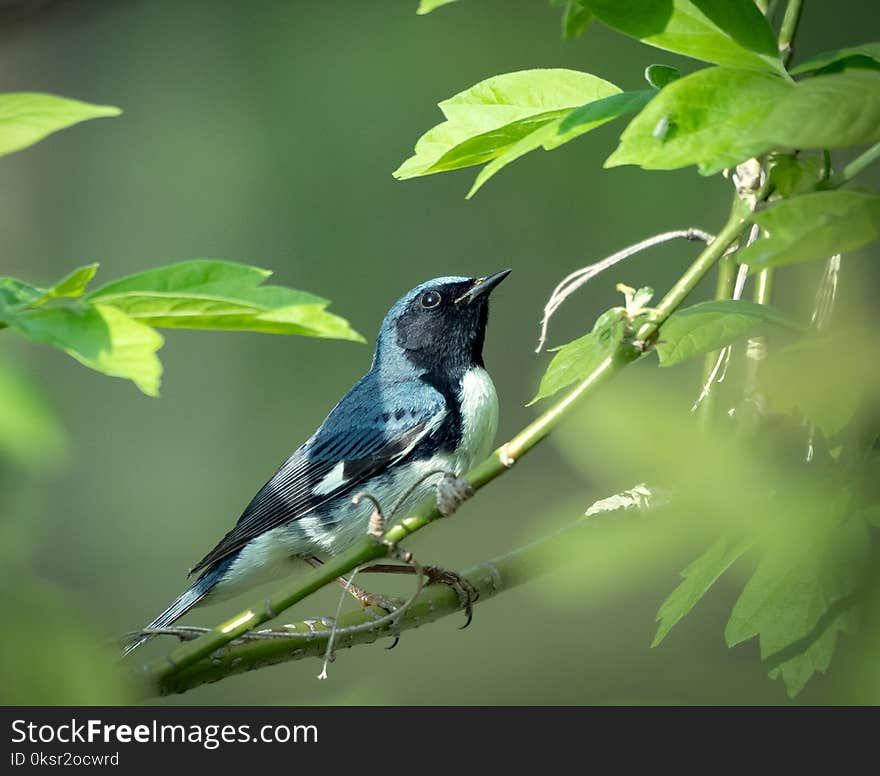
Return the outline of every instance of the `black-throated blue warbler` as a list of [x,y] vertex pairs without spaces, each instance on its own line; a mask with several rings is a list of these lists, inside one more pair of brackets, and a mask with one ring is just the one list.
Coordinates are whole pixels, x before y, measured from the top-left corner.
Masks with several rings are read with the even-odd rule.
[[[396,301],[381,324],[371,368],[337,404],[310,439],[297,449],[252,499],[232,530],[189,572],[199,574],[195,582],[146,628],[168,627],[196,605],[238,593],[246,587],[288,574],[296,563],[342,552],[366,533],[372,509],[370,502],[352,503],[352,494],[365,491],[387,508],[412,489],[398,509],[404,510],[421,501],[435,484],[424,475],[437,470],[459,476],[489,453],[497,429],[498,405],[495,388],[484,366],[482,352],[487,324],[489,294],[511,271],[506,269],[483,278],[443,277],[423,283]],[[126,654],[146,640],[143,636],[127,646]]]

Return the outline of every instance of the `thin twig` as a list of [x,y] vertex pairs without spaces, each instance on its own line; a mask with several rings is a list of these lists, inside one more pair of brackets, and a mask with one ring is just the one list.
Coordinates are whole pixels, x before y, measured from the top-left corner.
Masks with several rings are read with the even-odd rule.
[[[709,395],[714,385],[723,383],[727,375],[732,353],[732,345],[727,345],[720,350],[713,367],[704,383],[698,396],[692,406],[691,411],[694,414]],[[731,300],[738,301],[742,299],[749,268],[747,264],[739,264],[733,290],[731,294]],[[761,230],[756,224],[751,227],[745,246],[748,247],[756,241]]]
[[607,269],[640,252],[655,246],[677,239],[685,239],[689,241],[700,240],[707,244],[714,239],[713,235],[694,227],[687,229],[670,231],[650,237],[613,254],[595,263],[571,273],[556,286],[544,308],[539,339],[535,352],[539,354],[545,345],[550,318],[569,296],[592,279]]

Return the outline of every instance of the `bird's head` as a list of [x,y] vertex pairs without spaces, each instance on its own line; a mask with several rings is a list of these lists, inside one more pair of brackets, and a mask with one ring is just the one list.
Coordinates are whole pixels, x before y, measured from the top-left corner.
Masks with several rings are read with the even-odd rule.
[[401,356],[416,369],[426,372],[447,372],[482,364],[482,350],[488,316],[488,302],[491,291],[512,271],[505,269],[488,276],[477,278],[455,277],[440,277],[421,284],[400,298],[392,307],[382,323],[377,344],[375,363],[380,367],[398,362]]

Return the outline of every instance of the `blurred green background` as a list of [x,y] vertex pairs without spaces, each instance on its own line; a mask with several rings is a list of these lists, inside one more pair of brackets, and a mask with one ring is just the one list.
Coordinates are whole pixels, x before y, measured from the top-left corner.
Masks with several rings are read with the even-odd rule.
[[[493,74],[535,67],[568,67],[596,73],[625,88],[642,88],[644,66],[661,61],[692,71],[699,64],[637,44],[596,24],[577,42],[560,40],[558,11],[540,0],[467,0],[426,17],[415,16],[416,0],[320,3],[133,1],[61,4],[19,21],[5,20],[0,39],[0,91],[45,91],[124,108],[123,117],[80,125],[0,161],[2,273],[45,285],[78,264],[100,261],[99,282],[180,259],[204,257],[243,261],[274,270],[276,282],[322,294],[370,340],[394,298],[426,278],[448,274],[478,275],[509,265],[515,272],[495,296],[485,356],[502,400],[500,440],[533,418],[540,408],[525,409],[548,358],[532,353],[544,300],[562,275],[654,232],[693,225],[716,230],[728,211],[729,183],[688,170],[661,174],[601,167],[623,125],[614,123],[552,153],[536,152],[506,169],[469,202],[463,199],[475,170],[398,183],[390,176],[421,134],[441,119],[435,103]],[[128,691],[103,667],[114,660],[100,645],[150,619],[183,589],[185,571],[230,527],[249,498],[370,364],[371,345],[254,334],[167,331],[161,399],[148,399],[128,383],[92,373],[61,353],[0,334],[0,358],[26,369],[60,418],[68,440],[52,468],[0,464],[6,564],[3,606],[8,615],[0,678],[0,699],[8,703],[125,702]],[[643,552],[574,583],[548,580],[478,606],[472,627],[459,633],[457,617],[405,635],[394,652],[377,645],[340,653],[327,682],[317,682],[318,661],[290,663],[224,681],[163,702],[197,704],[421,704],[786,703],[783,685],[767,679],[753,642],[729,651],[723,644],[723,625],[742,582],[734,577],[723,582],[657,649],[649,650],[657,606],[677,582],[679,569],[704,547],[697,541],[668,548],[646,565]],[[583,511],[593,500],[634,484],[633,472],[609,472],[603,464],[603,438],[582,438],[573,465],[570,433],[563,446],[550,441],[449,521],[426,530],[413,545],[420,560],[460,568],[512,548]],[[614,283],[668,287],[696,249],[685,244],[656,249],[595,280],[566,305],[551,325],[551,344],[583,334],[598,313],[619,300]],[[799,57],[876,38],[876,9],[871,2],[808,3],[798,39]],[[648,397],[656,384],[690,406],[700,367],[694,363],[676,370],[633,369],[620,380]],[[845,669],[853,647],[843,640],[829,676],[814,679],[798,703],[863,701]],[[797,314],[811,301],[819,266],[785,273],[778,304]],[[856,307],[876,294],[878,277],[863,257],[844,265],[842,292]],[[192,613],[185,622],[210,626],[250,602],[257,592]],[[330,589],[283,615],[286,620],[332,613],[338,596]],[[140,658],[160,654],[166,642],[145,647]]]

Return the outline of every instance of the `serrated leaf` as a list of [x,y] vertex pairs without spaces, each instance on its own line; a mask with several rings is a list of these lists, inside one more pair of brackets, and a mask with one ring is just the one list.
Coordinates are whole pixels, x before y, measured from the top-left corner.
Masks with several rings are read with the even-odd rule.
[[766,151],[768,141],[755,131],[773,111],[776,104],[796,87],[771,74],[714,67],[702,70],[670,83],[652,99],[623,132],[618,147],[605,162],[606,167],[635,164],[647,169],[674,169],[696,164],[702,174],[712,174]]
[[459,0],[420,0],[419,5],[417,10],[417,14],[424,15],[429,13],[438,8],[458,1]]
[[618,93],[619,88],[601,78],[585,73],[562,69],[539,69],[514,72],[490,78],[438,104],[447,120],[428,131],[417,142],[414,155],[405,161],[394,173],[394,178],[405,179],[480,164],[491,160],[525,137],[584,103]]
[[468,200],[491,178],[504,167],[528,153],[539,148],[550,151],[608,122],[627,114],[641,110],[654,94],[652,90],[625,92],[591,102],[572,111],[560,119],[554,120],[510,146],[481,170],[467,195]]
[[880,72],[862,69],[815,77],[800,82],[780,99],[778,103],[754,132],[765,140],[765,147],[782,146],[802,149],[838,148],[877,142],[880,138]]
[[825,673],[830,666],[839,633],[854,634],[857,628],[856,610],[849,609],[841,612],[811,640],[803,651],[783,661],[768,671],[768,676],[772,679],[782,678],[788,695],[792,698],[796,697],[815,673]]
[[364,341],[344,319],[326,312],[327,301],[313,294],[277,286],[260,286],[272,272],[246,265],[210,260],[192,260],[144,272],[107,284],[88,295],[88,301],[113,306],[132,318],[156,327],[249,331],[335,338]]
[[130,379],[147,395],[157,396],[161,375],[161,365],[155,354],[164,342],[161,335],[148,326],[132,319],[113,307],[97,304],[78,307],[44,307],[5,316],[4,321],[33,341],[51,345],[63,350],[86,366],[108,375]]
[[791,70],[792,74],[814,73],[819,74],[828,74],[852,68],[880,69],[880,42],[871,42],[857,46],[823,52],[808,59]]
[[529,405],[550,396],[569,385],[586,377],[606,359],[610,356],[621,341],[625,331],[625,311],[621,308],[614,308],[601,315],[591,332],[561,347],[554,349],[555,354],[542,378],[538,392]]
[[722,537],[707,549],[705,553],[688,565],[681,573],[682,581],[665,600],[660,606],[656,619],[659,625],[651,646],[656,647],[680,620],[689,613],[720,577],[747,551],[753,546],[755,540],[748,538],[732,539],[728,537]]
[[646,67],[643,75],[651,86],[658,90],[681,77],[680,71],[676,68],[670,66],[659,64],[653,64]]
[[694,356],[711,352],[744,338],[764,334],[775,329],[795,329],[800,328],[788,316],[770,306],[741,300],[716,300],[696,304],[672,314],[662,326],[659,341],[656,346],[661,366],[671,366]]
[[8,154],[25,148],[36,143],[52,133],[86,120],[102,117],[118,116],[121,112],[120,108],[91,104],[71,99],[48,94],[32,93],[0,93],[0,155]]
[[583,0],[584,5],[588,7],[600,21],[621,32],[656,47],[717,64],[740,68],[775,71],[781,74],[784,70],[778,54],[775,37],[767,21],[751,0]]
[[[782,665],[771,665],[771,675],[784,677],[791,695],[800,690],[816,670],[827,669],[841,623],[838,610],[848,611],[846,603],[859,587],[870,557],[870,537],[865,522],[855,519],[846,520],[841,524],[834,524],[827,514],[822,517],[828,523],[825,529],[807,537],[791,536],[764,556],[735,604],[725,631],[726,643],[731,647],[758,636],[762,661],[774,657]],[[801,660],[783,671],[784,664],[796,658]],[[833,628],[834,637],[829,637],[828,628]]]
[[737,259],[755,271],[767,267],[825,258],[861,247],[880,237],[880,196],[866,192],[841,190],[812,193],[781,201],[754,215],[753,220],[768,234],[737,254]]

